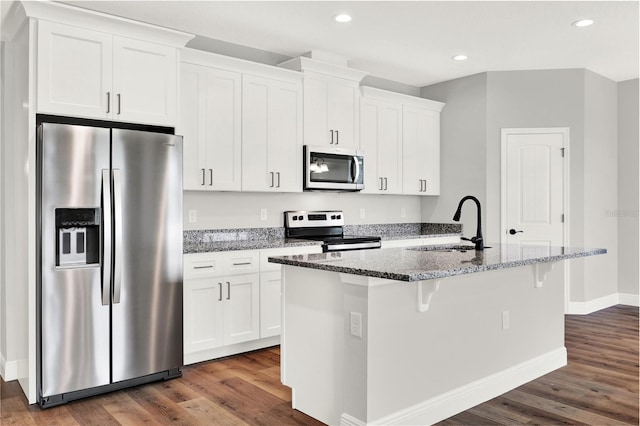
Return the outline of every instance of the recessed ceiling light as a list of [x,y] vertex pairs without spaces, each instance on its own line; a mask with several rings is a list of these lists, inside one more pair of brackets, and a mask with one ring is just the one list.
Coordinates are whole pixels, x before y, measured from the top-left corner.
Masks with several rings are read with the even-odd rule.
[[589,19],[583,19],[572,23],[574,24],[571,24],[576,27],[584,27],[592,25],[594,22],[593,20]]
[[333,17],[334,21],[341,23],[346,23],[351,21],[352,19],[352,17],[350,15],[346,14],[339,14]]
[[464,61],[468,59],[468,57],[466,55],[460,54],[452,57],[453,60],[458,61]]

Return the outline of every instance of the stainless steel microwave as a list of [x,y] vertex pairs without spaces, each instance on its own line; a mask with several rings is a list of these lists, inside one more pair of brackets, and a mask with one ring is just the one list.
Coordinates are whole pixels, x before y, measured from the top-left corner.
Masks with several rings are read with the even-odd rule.
[[359,191],[364,189],[364,159],[363,152],[355,149],[333,147],[315,146],[308,146],[304,145],[304,191],[325,190],[348,191]]

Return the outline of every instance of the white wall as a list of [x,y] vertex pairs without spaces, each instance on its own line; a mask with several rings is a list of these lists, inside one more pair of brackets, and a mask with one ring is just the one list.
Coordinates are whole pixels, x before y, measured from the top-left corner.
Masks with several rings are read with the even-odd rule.
[[639,154],[639,82],[638,78],[618,83],[618,208],[617,212],[618,236],[618,291],[623,294],[636,295],[636,301],[639,293],[639,245],[640,240],[639,229]]
[[[475,75],[441,83],[423,88],[421,92],[421,97],[446,102],[441,117],[441,195],[437,197],[423,197],[422,202],[422,219],[426,222],[437,222],[450,223],[461,198],[467,195],[477,196],[483,207],[483,223],[487,224],[487,216],[499,211],[486,208],[486,162],[486,73]],[[466,236],[475,236],[476,222],[475,205],[468,201],[463,210],[461,221]]]
[[617,292],[618,268],[618,238],[617,215],[609,213],[617,211],[618,204],[617,192],[618,184],[617,161],[617,87],[616,83],[590,71],[585,71],[585,102],[584,163],[583,171],[584,177],[584,245],[591,247],[605,247],[608,251],[607,256],[595,256],[584,261],[585,268],[584,301],[594,300]]
[[[185,193],[184,204],[185,230],[200,229],[216,229],[254,227],[283,227],[283,212],[287,210],[327,210],[336,209],[345,211],[345,224],[409,223],[421,221],[421,213],[420,196],[382,195],[316,192],[304,193],[247,193],[219,192],[211,193],[190,191]],[[188,223],[188,212],[191,208],[197,210],[198,222],[194,224]],[[262,208],[267,209],[267,221],[261,220],[260,213]],[[365,209],[365,217],[360,220],[360,209]],[[401,211],[404,207],[407,216],[401,217]]]

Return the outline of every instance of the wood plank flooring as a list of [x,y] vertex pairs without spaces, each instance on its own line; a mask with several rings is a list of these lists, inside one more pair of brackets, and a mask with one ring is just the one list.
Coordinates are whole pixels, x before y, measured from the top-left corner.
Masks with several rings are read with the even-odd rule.
[[[291,390],[282,385],[279,378],[279,348],[275,347],[215,361],[184,367],[182,378],[138,387],[91,398],[44,410],[28,405],[17,381],[6,383],[0,380],[0,425],[165,425],[321,425],[321,423],[291,408]],[[639,425],[638,307],[616,306],[585,316],[566,316],[566,343],[569,361],[568,365],[501,396],[443,421],[439,425],[504,425],[527,424],[552,425],[564,424],[579,425]]]

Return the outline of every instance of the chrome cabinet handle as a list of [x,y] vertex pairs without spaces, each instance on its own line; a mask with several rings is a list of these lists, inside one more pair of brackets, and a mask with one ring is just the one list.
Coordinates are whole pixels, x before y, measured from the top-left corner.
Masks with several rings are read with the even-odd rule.
[[274,188],[274,172],[269,172],[270,174],[270,179],[271,179],[270,183],[270,187]]
[[102,251],[101,255],[102,265],[102,305],[109,305],[110,301],[112,257],[112,222],[111,199],[111,182],[110,171],[104,168],[102,171],[102,221]]
[[334,130],[330,130],[331,136],[330,144],[334,144]]
[[106,113],[109,114],[110,112],[110,104],[111,100],[110,99],[111,96],[110,92],[106,92],[107,100],[107,106]]
[[113,282],[113,303],[115,304],[120,303],[122,282],[122,260],[123,256],[122,249],[123,245],[122,226],[122,202],[121,179],[121,169],[113,169],[113,195],[114,225],[114,251]]
[[222,301],[222,283],[219,282],[218,284],[219,286],[219,297],[218,301]]
[[213,186],[213,170],[211,169],[209,169],[210,175],[210,182],[209,186]]
[[202,186],[206,185],[205,184],[205,170],[204,168],[200,169],[202,170]]
[[388,188],[388,181],[386,177],[384,179],[384,190],[387,190]]
[[192,268],[197,269],[208,269],[213,268],[213,265],[208,265],[206,266],[195,266]]
[[383,190],[383,178],[381,177],[379,177],[379,181],[380,185],[379,186],[379,190]]
[[336,141],[335,143],[336,145],[339,144],[339,131],[337,130],[335,131],[336,137]]
[[277,182],[277,183],[276,187],[279,188],[280,186],[280,172],[276,172]]
[[251,265],[251,262],[243,262],[239,263],[233,263],[233,266],[238,266]]
[[117,114],[120,115],[121,113],[121,95],[119,92],[117,95]]
[[230,282],[228,281],[226,282],[227,286],[227,298],[225,299],[230,300],[231,295],[230,292]]

